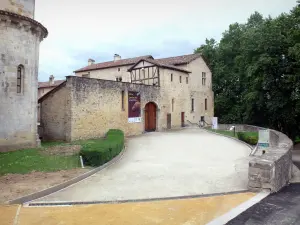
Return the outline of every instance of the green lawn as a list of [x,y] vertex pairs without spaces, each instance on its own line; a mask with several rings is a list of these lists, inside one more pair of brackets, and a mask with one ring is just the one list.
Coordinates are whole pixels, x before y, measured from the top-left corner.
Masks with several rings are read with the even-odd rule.
[[24,149],[26,150],[13,151],[15,152],[0,153],[0,176],[9,173],[18,173],[22,174],[29,173],[33,171],[37,171],[50,172],[54,171],[65,170],[79,167],[80,163],[78,154],[71,156],[52,156],[41,154],[42,149]]
[[257,143],[258,139],[258,132],[235,132],[235,136],[233,131],[223,130],[217,130],[209,128],[204,128],[213,132],[214,132],[228,136],[237,138],[249,144],[254,145]]
[[234,132],[233,131],[223,130],[219,130],[208,128],[204,128],[206,129],[213,132],[221,134],[232,137],[234,137],[238,138],[237,137],[237,131],[235,134],[235,136],[234,136]]
[[[0,176],[9,173],[17,173],[22,174],[29,173],[33,171],[51,172],[55,171],[71,169],[81,167],[80,162],[79,155],[85,153],[96,152],[96,159],[101,161],[97,164],[102,164],[110,160],[115,156],[123,149],[124,139],[124,135],[122,131],[116,130],[110,130],[107,138],[88,140],[76,141],[71,143],[57,142],[43,142],[41,148],[35,149],[26,149],[10,152],[0,153]],[[71,156],[55,155],[51,155],[43,154],[43,151],[50,147],[58,145],[81,145],[81,152],[75,154]]]
[[300,136],[297,136],[295,139],[295,144],[296,144],[300,143]]

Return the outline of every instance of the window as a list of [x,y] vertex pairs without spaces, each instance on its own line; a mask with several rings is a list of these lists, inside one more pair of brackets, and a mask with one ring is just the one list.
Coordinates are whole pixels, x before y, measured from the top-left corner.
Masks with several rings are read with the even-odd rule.
[[17,93],[21,93],[22,91],[22,82],[23,84],[22,80],[25,78],[23,78],[24,74],[24,67],[21,65],[19,65],[17,71]]
[[194,99],[192,97],[191,102],[191,111],[194,112]]
[[206,72],[202,72],[202,85],[205,86],[206,84]]
[[186,77],[186,84],[188,84],[188,77]]
[[171,83],[173,80],[173,74],[171,74]]
[[182,79],[181,75],[179,78],[180,80],[180,84],[182,81],[181,77]]
[[125,92],[123,90],[121,94],[122,94],[121,98],[122,98],[121,102],[122,100],[122,110],[124,111],[125,110],[124,103]]
[[83,74],[82,77],[89,78],[90,76],[89,72],[88,74]]
[[207,99],[205,97],[205,110],[207,110]]
[[122,77],[116,77],[116,81],[118,82],[122,82]]
[[174,112],[174,97],[172,100],[172,112]]
[[118,72],[120,72],[120,68],[118,68]]

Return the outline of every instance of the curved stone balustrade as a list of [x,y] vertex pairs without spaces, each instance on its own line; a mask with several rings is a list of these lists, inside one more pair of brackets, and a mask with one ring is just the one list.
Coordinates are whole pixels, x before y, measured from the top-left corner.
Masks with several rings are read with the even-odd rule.
[[[249,180],[248,187],[251,191],[255,191],[264,189],[268,189],[272,192],[276,192],[288,184],[291,178],[292,174],[292,154],[293,142],[284,134],[280,132],[275,130],[270,129],[270,147],[265,154],[257,156],[253,156],[249,163],[249,169],[248,174]],[[242,131],[257,131],[268,128],[264,128],[250,125],[232,124],[219,124],[219,130],[228,130],[231,126],[235,126],[237,132]]]

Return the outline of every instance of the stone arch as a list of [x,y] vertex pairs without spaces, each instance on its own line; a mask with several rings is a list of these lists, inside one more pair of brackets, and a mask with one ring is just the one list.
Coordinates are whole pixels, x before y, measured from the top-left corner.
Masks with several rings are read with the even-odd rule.
[[144,125],[145,131],[149,132],[154,131],[156,131],[158,127],[158,111],[159,111],[157,103],[150,101],[145,104],[144,111]]

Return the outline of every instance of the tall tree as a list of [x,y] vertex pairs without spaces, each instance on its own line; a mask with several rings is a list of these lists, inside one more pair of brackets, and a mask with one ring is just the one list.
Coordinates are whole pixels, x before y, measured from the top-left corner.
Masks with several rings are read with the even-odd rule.
[[288,14],[282,14],[275,18],[265,18],[257,12],[251,15],[245,24],[234,23],[229,26],[229,29],[225,31],[219,43],[212,39],[207,39],[205,43],[195,50],[195,52],[200,52],[208,61],[213,73],[213,90],[215,93],[215,115],[218,116],[221,123],[245,123],[252,124],[274,128],[286,133],[293,139],[300,131],[300,17],[300,7],[299,2]]

